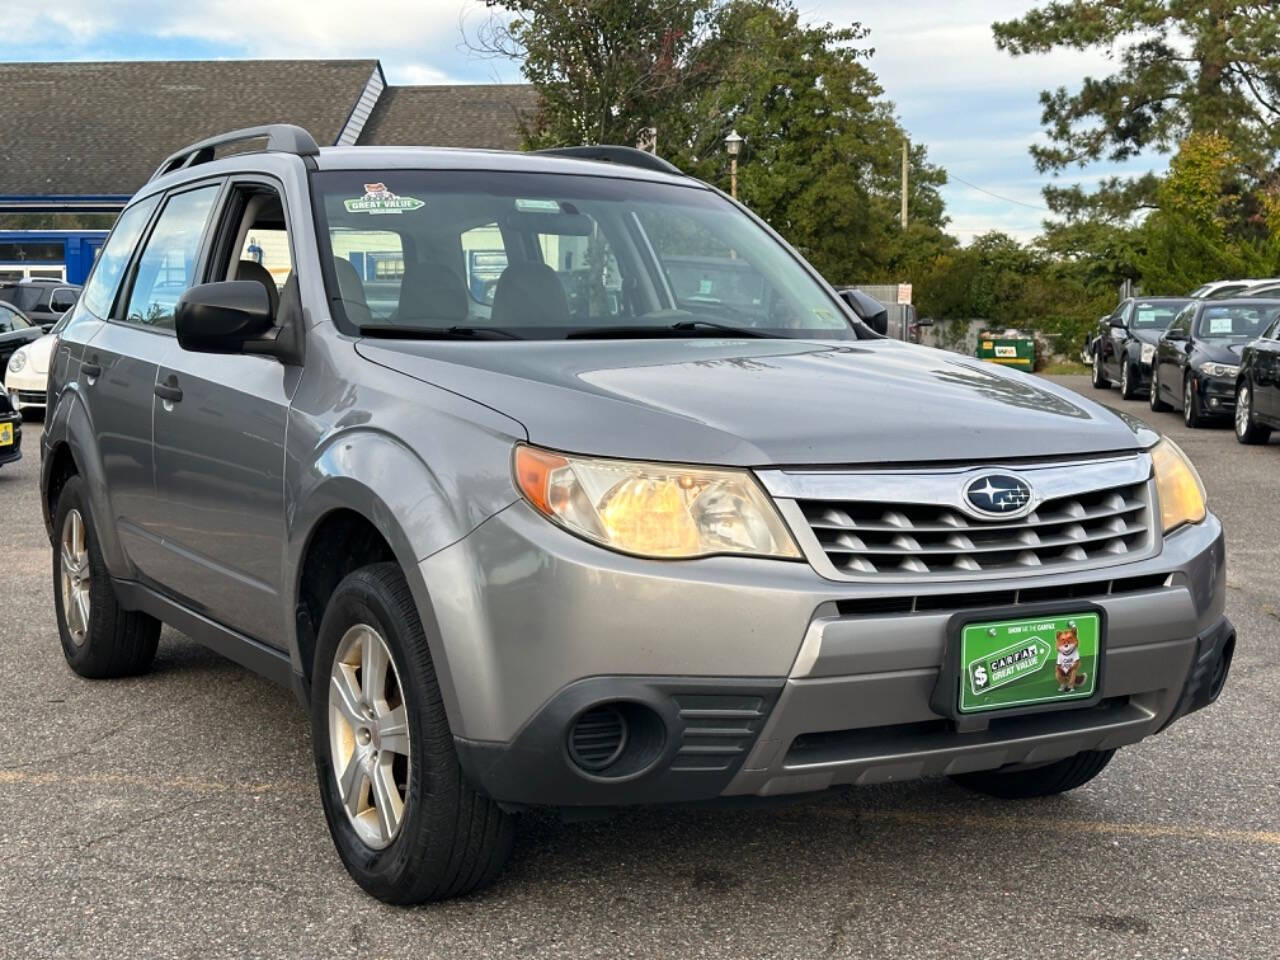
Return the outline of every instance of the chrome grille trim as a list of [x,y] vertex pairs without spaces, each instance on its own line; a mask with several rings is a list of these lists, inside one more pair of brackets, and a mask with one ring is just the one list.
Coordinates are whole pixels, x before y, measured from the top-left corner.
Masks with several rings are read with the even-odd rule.
[[[761,482],[773,496],[807,558],[828,579],[867,582],[972,580],[1097,568],[1152,557],[1159,548],[1158,514],[1148,453],[1125,456],[1009,467],[1001,464],[960,467],[847,471],[759,471]],[[978,518],[963,504],[964,489],[976,477],[1003,470],[1026,479],[1033,489],[1032,512],[1008,521]]]

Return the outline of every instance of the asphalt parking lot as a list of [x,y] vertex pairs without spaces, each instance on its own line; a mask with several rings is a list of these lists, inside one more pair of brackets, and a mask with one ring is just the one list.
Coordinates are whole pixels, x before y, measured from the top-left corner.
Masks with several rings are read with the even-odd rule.
[[[1220,702],[1155,739],[1122,751],[1098,780],[1067,796],[1023,804],[980,798],[943,781],[862,788],[783,808],[731,810],[635,810],[605,821],[566,823],[548,815],[523,816],[511,866],[495,887],[465,900],[409,910],[386,907],[363,895],[347,877],[330,843],[314,783],[306,719],[290,694],[166,630],[153,673],[133,680],[89,683],[64,667],[54,624],[48,553],[38,502],[38,422],[26,427],[27,459],[0,470],[0,664],[0,957],[711,957],[1136,957],[1275,958],[1280,951],[1280,510],[1280,438],[1263,448],[1238,446],[1229,428],[1187,431],[1176,414],[1156,414],[1112,391],[1103,400],[1155,424],[1177,440],[1197,464],[1229,536],[1228,610],[1240,637],[1231,678]],[[1059,380],[1094,397],[1083,376]]]

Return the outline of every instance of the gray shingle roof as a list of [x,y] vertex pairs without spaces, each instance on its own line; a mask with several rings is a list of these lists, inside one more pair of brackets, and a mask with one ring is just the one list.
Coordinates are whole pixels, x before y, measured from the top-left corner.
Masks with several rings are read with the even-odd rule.
[[378,63],[371,60],[176,61],[81,63],[0,63],[0,195],[129,195],[138,189],[168,154],[189,143],[227,130],[274,122],[291,122],[307,128],[321,145],[334,143]]
[[537,105],[537,96],[532,86],[523,84],[494,84],[490,85],[421,86],[387,87],[373,110],[358,141],[360,145],[471,147],[477,148],[514,149],[519,148],[521,122],[531,120]]

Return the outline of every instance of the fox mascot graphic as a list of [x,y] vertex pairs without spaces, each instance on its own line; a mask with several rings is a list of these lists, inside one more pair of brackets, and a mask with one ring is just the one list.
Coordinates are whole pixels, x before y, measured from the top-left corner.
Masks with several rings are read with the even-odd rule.
[[1078,649],[1079,641],[1077,628],[1073,625],[1069,629],[1057,631],[1056,636],[1057,657],[1055,671],[1059,692],[1067,692],[1083,685],[1087,679],[1087,674],[1080,670],[1081,660]]

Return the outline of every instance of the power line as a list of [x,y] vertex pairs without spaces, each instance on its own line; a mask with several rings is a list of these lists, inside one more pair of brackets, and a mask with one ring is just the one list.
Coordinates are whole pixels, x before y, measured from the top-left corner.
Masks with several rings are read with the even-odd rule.
[[972,189],[1002,201],[1024,207],[1049,213],[1053,211],[1043,206],[1022,201],[1007,197],[972,183],[947,170],[948,178],[956,181]]

